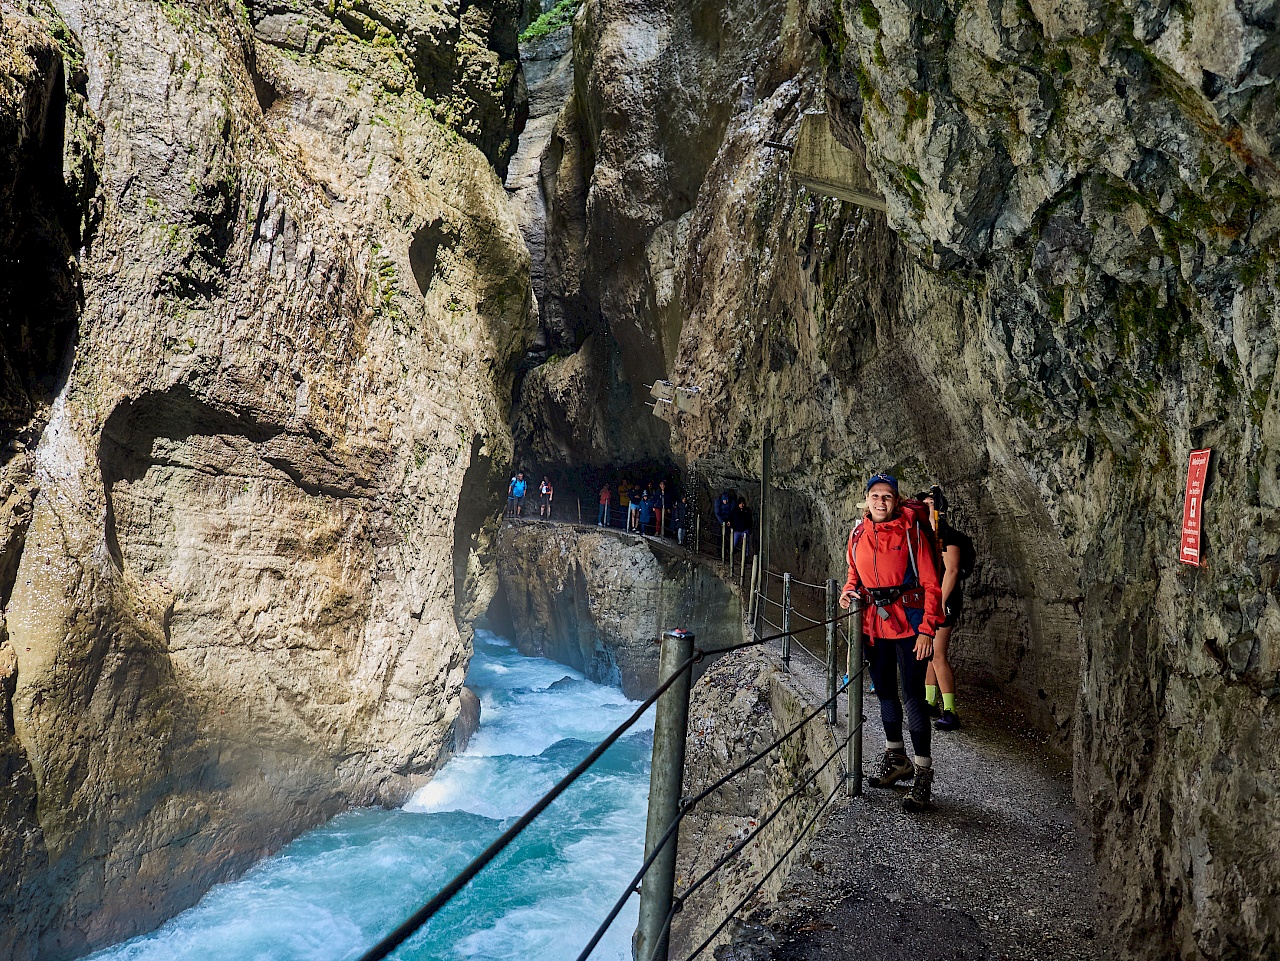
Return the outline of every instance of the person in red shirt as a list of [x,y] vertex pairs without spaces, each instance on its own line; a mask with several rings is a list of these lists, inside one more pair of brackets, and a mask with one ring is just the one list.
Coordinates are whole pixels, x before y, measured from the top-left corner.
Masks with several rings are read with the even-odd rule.
[[[896,478],[886,474],[875,474],[867,481],[867,512],[850,533],[847,547],[848,577],[839,602],[847,610],[856,595],[869,601],[863,619],[864,655],[879,699],[887,750],[868,782],[874,787],[887,787],[910,777],[914,782],[902,805],[910,812],[922,811],[930,805],[933,777],[930,718],[925,695],[925,678],[932,652],[934,634],[943,620],[940,579],[931,529],[923,504],[900,501]],[[903,705],[898,698],[898,672],[901,672],[907,719],[915,756],[913,762],[906,754],[903,736]]]

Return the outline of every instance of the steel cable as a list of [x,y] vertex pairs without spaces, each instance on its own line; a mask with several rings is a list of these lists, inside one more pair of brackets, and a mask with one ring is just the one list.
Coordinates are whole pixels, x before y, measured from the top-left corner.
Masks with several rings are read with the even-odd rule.
[[[358,961],[381,961],[402,944],[438,912],[520,834],[558,797],[603,755],[683,673],[685,669],[708,655],[721,654],[756,646],[778,639],[789,632],[783,632],[709,651],[698,650],[681,664],[637,709],[630,718],[603,739],[591,753],[535,803],[523,816],[471,862],[428,902],[360,957]],[[832,623],[848,617],[857,611],[857,607],[824,623]]]
[[447,885],[409,918],[360,957],[360,961],[381,961],[416,932],[442,908],[521,833],[561,794],[615,743],[644,713],[657,699],[683,675],[685,670],[704,656],[701,651],[695,651],[694,655],[684,661],[641,705],[627,720],[610,734],[581,762],[538,801],[514,824],[474,859]]
[[[747,770],[774,751],[798,732],[841,695],[852,682],[853,678],[843,682],[834,695],[825,701],[785,733],[747,760],[723,775],[695,796],[681,803],[681,810],[655,845],[654,850],[645,861],[576,960],[585,961],[630,898],[635,893],[640,882],[685,817],[700,803],[735,777]],[[865,670],[865,665],[854,677],[859,677]]]
[[784,606],[781,602],[774,600],[764,593],[757,590],[756,595],[762,600],[782,610]]
[[804,644],[797,643],[796,647],[802,651],[810,657],[825,670],[827,665],[825,657],[819,657],[803,645]]
[[[804,614],[794,607],[792,607],[792,615],[806,621],[812,626],[819,626],[823,623]],[[801,628],[801,631],[808,630],[811,628]]]
[[[738,902],[716,929],[690,956],[685,961],[694,961],[718,935],[734,916],[751,898],[755,896],[768,880],[795,849],[831,803],[841,787],[841,780],[836,785],[809,821],[800,831],[789,847],[745,897]],[[861,730],[863,723],[858,724],[845,740],[845,745],[853,734]]]
[[793,576],[791,579],[792,586],[797,585],[823,592],[824,594],[826,591],[826,585],[815,584],[801,580]]
[[[666,917],[663,928],[663,937],[667,934],[675,916],[683,906],[684,902],[718,871],[744,850],[749,843],[761,834],[764,830],[782,811],[785,806],[805,791],[830,764],[837,757],[845,750],[849,738],[847,736],[824,761],[794,790],[780,801],[770,813],[759,824],[756,829],[743,838],[675,899]],[[797,842],[793,842],[782,856],[781,861],[793,850]],[[854,732],[861,729],[863,722],[859,722]],[[838,779],[836,787],[843,783],[843,779]],[[654,961],[656,954],[650,956],[650,961]]]

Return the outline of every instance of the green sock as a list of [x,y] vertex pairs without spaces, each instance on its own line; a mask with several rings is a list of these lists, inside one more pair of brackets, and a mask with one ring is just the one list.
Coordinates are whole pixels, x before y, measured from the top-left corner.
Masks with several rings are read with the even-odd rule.
[[944,710],[954,713],[955,709],[955,693],[942,693]]
[[936,705],[939,691],[937,685],[926,685],[926,700],[931,705]]

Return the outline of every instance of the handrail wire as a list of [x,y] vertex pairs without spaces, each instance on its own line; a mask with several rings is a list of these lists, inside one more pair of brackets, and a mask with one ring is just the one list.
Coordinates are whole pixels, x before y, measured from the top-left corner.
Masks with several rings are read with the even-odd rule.
[[[795,849],[833,800],[842,785],[838,780],[835,787],[809,821],[799,832],[789,847],[744,898],[739,901],[715,930],[685,961],[693,961],[699,956],[736,914],[763,886]],[[850,732],[844,743],[846,744],[853,735],[863,727],[860,721],[856,728]]]
[[[780,630],[779,633],[763,636],[752,640],[729,646],[703,652],[706,656],[717,655],[734,651],[745,648],[757,646],[779,639],[785,636],[794,636],[798,631],[785,632]],[[846,611],[832,618],[813,625],[813,627],[818,627],[844,620],[863,610],[863,604],[859,602]],[[772,627],[778,628],[773,623],[765,621]],[[812,629],[812,627],[801,629],[805,631]]]
[[796,647],[808,655],[825,670],[827,663],[824,657],[820,657],[812,652],[802,644],[797,644]]
[[[792,615],[808,622],[812,626],[819,626],[820,622],[804,614],[793,606],[792,611]],[[798,633],[812,629],[810,628],[799,628]]]
[[798,585],[824,592],[826,591],[826,585],[808,582],[801,580],[793,575],[791,581],[793,586]]
[[755,594],[762,600],[780,609],[784,607],[783,603],[772,599],[765,593],[758,591]]
[[865,664],[852,678],[842,683],[835,695],[825,701],[789,730],[749,759],[723,775],[693,798],[682,801],[679,813],[656,843],[653,851],[643,864],[575,961],[586,961],[631,896],[635,894],[638,885],[684,818],[700,803],[739,774],[745,771],[771,753],[799,731],[842,694],[852,681],[866,672]]
[[[683,673],[685,669],[705,657],[761,645],[784,636],[784,632],[709,651],[698,649],[675,670],[637,709],[630,718],[603,739],[591,753],[535,803],[518,821],[505,831],[431,899],[404,922],[362,955],[357,961],[382,961],[426,923],[522,832],[557,798],[611,747]],[[856,613],[860,607],[854,608],[823,623],[835,623]]]
[[455,878],[404,922],[360,957],[359,961],[381,961],[413,935],[503,850],[637,721],[657,699],[683,675],[684,671],[704,656],[702,651],[695,651],[694,655],[686,659],[637,709],[630,718],[612,732],[581,762],[530,808],[526,813],[465,867]]
[[[758,827],[735,845],[674,900],[664,922],[663,935],[667,934],[676,914],[683,906],[684,902],[721,868],[740,853],[753,840],[781,813],[785,805],[803,793],[846,747],[849,737],[837,744],[834,751],[794,790],[777,804],[774,809],[759,823]],[[784,859],[797,846],[794,842],[780,860]],[[862,728],[864,722],[860,721],[848,737]],[[655,954],[651,955],[649,961],[654,961],[659,945],[655,945]],[[837,789],[843,781],[842,777],[837,783]]]

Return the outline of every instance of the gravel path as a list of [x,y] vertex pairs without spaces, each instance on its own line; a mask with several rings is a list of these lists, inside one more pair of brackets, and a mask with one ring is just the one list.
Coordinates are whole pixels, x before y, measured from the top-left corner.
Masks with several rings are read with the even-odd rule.
[[[900,809],[905,786],[890,791],[866,787],[864,797],[838,801],[810,846],[808,857],[792,874],[777,903],[760,908],[739,925],[733,943],[715,952],[720,961],[812,961],[819,959],[938,961],[957,959],[1052,959],[1056,961],[1105,961],[1112,955],[1098,939],[1098,901],[1087,835],[1072,804],[1069,764],[1051,753],[1008,705],[991,695],[963,691],[960,706],[964,727],[954,732],[934,732],[934,811],[909,817]],[[876,701],[869,695],[865,766],[868,771],[884,746]]]

